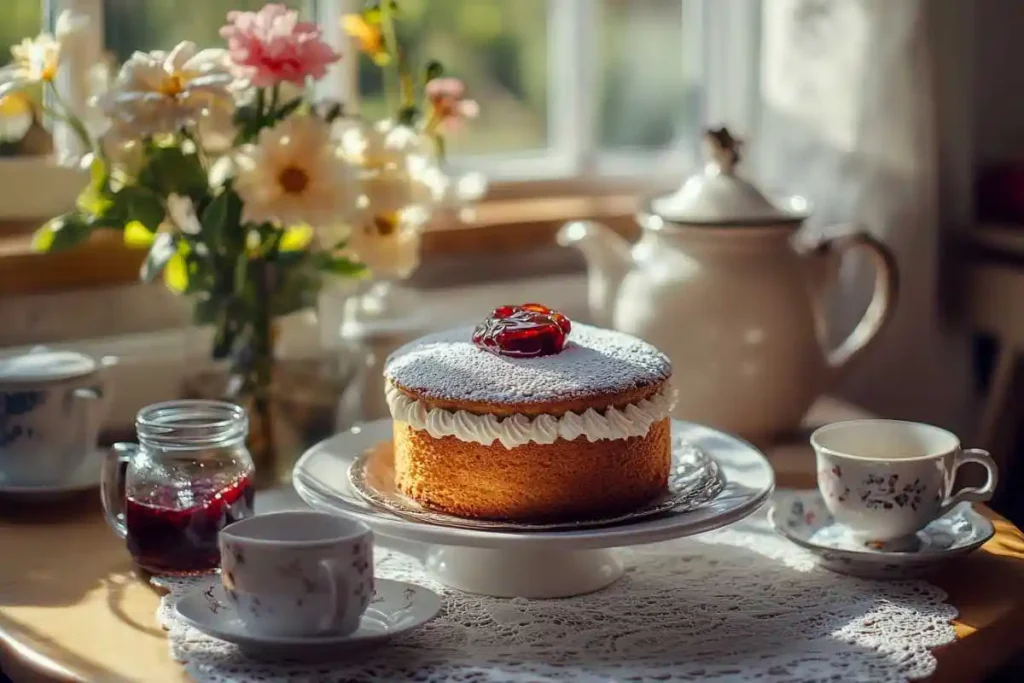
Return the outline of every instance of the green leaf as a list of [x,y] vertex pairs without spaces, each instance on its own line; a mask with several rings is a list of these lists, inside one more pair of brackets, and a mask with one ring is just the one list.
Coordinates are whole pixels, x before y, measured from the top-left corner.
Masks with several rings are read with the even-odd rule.
[[408,126],[414,126],[419,116],[419,111],[417,107],[413,106],[406,106],[399,109],[396,120],[399,125]]
[[127,185],[114,195],[118,204],[123,203],[125,208],[124,213],[128,221],[137,221],[152,232],[156,232],[166,215],[166,209],[162,199],[146,188],[135,185]]
[[314,234],[312,227],[305,225],[285,229],[281,237],[277,247],[280,252],[290,252],[299,251],[305,249],[312,241]]
[[87,240],[92,230],[87,217],[76,213],[56,217],[49,221],[36,231],[33,237],[32,246],[33,250],[40,252],[47,252],[58,251],[72,248]]
[[173,193],[183,195],[198,196],[207,190],[207,177],[199,157],[194,153],[186,153],[178,147],[150,146],[148,154],[147,163],[138,176],[140,184],[152,190],[160,196],[167,196]]
[[434,79],[439,78],[444,75],[445,69],[441,62],[437,60],[430,60],[424,68],[424,82],[428,82]]
[[230,251],[236,248],[241,248],[244,243],[245,234],[241,227],[242,201],[229,182],[221,192],[215,196],[200,213],[200,221],[202,228],[201,238],[207,243],[211,250],[216,251],[223,247]]
[[142,223],[138,221],[130,221],[124,225],[123,239],[126,246],[136,248],[146,248],[151,247],[155,239],[154,233]]
[[109,190],[109,179],[108,170],[101,157],[95,156],[89,166],[89,173],[90,179],[88,184],[78,196],[76,204],[78,209],[85,214],[93,216],[102,216],[112,203]]
[[163,278],[166,286],[171,290],[179,294],[187,293],[189,286],[189,267],[185,256],[179,251],[174,253],[168,261],[163,269]]
[[172,258],[179,254],[174,236],[167,233],[160,233],[156,238],[149,252],[140,269],[140,277],[143,282],[152,282],[164,269]]
[[240,295],[245,291],[248,280],[248,258],[246,253],[242,252],[238,256],[235,266],[234,273],[234,290],[235,294]]
[[213,198],[201,213],[200,220],[202,228],[202,236],[212,249],[218,242],[228,220],[229,204],[233,193],[225,191]]
[[277,122],[286,118],[297,110],[302,105],[304,101],[302,97],[297,97],[278,108],[276,112],[274,112],[273,121]]
[[365,277],[369,272],[365,265],[341,256],[328,256],[321,261],[318,265],[321,270],[334,275],[346,277]]

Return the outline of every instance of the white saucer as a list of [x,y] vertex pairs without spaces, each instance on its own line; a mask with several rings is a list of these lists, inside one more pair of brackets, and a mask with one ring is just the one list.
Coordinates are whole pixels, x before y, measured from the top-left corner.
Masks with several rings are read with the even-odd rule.
[[867,544],[854,538],[846,527],[835,523],[818,490],[777,493],[768,520],[778,533],[815,554],[820,565],[835,572],[868,578],[887,579],[915,577],[936,570],[948,561],[976,550],[994,535],[994,528],[990,520],[978,513],[967,503],[959,505],[918,532],[910,544],[901,543],[898,550]]
[[94,449],[86,457],[75,472],[64,481],[56,484],[31,486],[22,484],[14,484],[6,481],[4,475],[0,472],[0,497],[28,502],[43,502],[67,496],[76,493],[100,487],[102,461],[106,452],[102,449]]
[[374,597],[355,632],[345,635],[329,635],[310,637],[282,637],[261,635],[250,632],[225,597],[221,583],[210,583],[198,587],[177,602],[175,608],[178,616],[190,625],[209,636],[235,644],[246,654],[258,658],[289,659],[318,659],[336,656],[356,647],[363,647],[378,643],[422,625],[435,617],[440,610],[441,600],[437,594],[421,586],[404,582],[377,578],[375,582]]

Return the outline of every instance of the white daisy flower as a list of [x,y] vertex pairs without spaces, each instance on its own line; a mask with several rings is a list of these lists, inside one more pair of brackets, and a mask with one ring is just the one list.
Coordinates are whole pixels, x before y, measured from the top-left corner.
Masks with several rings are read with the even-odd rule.
[[137,52],[123,65],[115,82],[109,91],[99,98],[98,103],[104,113],[121,123],[122,127],[135,136],[141,136],[172,132],[197,120],[212,108],[233,108],[234,101],[230,88],[234,78],[228,70],[225,51],[215,49],[199,50],[194,43],[186,41],[178,44],[170,53],[156,51],[147,53]]
[[63,42],[82,31],[88,22],[85,17],[64,10],[57,19],[55,34],[43,32],[34,38],[23,39],[20,43],[11,47],[12,62],[0,70],[0,96],[43,82],[53,82],[57,75],[60,64],[60,55]]
[[236,157],[236,173],[234,186],[244,203],[242,221],[255,223],[272,222],[284,227],[307,224],[316,228],[342,222],[354,207],[356,197],[354,177],[347,163],[339,156],[331,139],[329,126],[318,118],[302,115],[293,115],[273,126],[261,131],[257,143],[244,147]]

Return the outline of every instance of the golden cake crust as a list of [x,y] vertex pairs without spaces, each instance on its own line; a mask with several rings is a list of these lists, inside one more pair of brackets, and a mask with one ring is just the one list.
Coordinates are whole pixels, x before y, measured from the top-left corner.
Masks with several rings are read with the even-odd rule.
[[402,492],[430,508],[465,517],[525,521],[558,521],[604,517],[640,507],[665,491],[671,461],[670,440],[670,421],[666,418],[652,425],[646,436],[592,441],[582,436],[569,442],[560,438],[550,444],[529,443],[509,449],[497,444],[486,445],[460,440],[453,436],[436,438],[401,421],[394,422],[395,483]]

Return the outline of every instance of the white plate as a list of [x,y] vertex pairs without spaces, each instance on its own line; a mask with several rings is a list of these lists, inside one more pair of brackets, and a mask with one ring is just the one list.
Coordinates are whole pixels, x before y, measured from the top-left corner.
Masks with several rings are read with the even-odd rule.
[[820,565],[835,572],[868,578],[887,579],[916,577],[933,571],[947,562],[977,549],[995,534],[992,523],[966,503],[959,505],[918,532],[911,544],[902,543],[899,550],[891,550],[856,540],[845,527],[836,523],[817,490],[778,493],[769,515],[770,522],[777,532],[816,555]]
[[501,597],[549,598],[577,595],[601,589],[618,579],[623,573],[622,559],[611,548],[651,543],[697,534],[731,524],[761,508],[775,486],[772,467],[756,448],[737,438],[709,428],[680,421],[672,421],[673,437],[691,443],[717,463],[727,483],[721,493],[701,508],[684,512],[672,510],[658,516],[595,528],[538,531],[479,530],[445,526],[402,517],[370,504],[352,488],[347,475],[352,462],[366,451],[392,439],[392,421],[385,419],[362,424],[317,444],[300,458],[293,471],[293,484],[300,497],[315,508],[364,520],[375,532],[379,542],[387,544],[387,538],[429,544],[423,559],[430,577],[454,589]]
[[680,512],[696,509],[714,499],[723,489],[726,483],[716,462],[691,444],[673,438],[672,461],[667,489],[664,493],[641,507],[624,513],[581,520],[554,522],[522,522],[468,518],[429,509],[403,494],[395,484],[393,449],[389,447],[371,449],[355,459],[348,470],[349,482],[355,491],[374,506],[412,520],[432,524],[462,528],[502,531],[526,531],[580,529],[614,525],[654,516],[674,510]]
[[311,637],[280,637],[251,633],[224,595],[223,586],[218,582],[201,585],[178,601],[175,606],[178,616],[190,625],[209,636],[235,644],[250,657],[280,659],[319,659],[342,655],[356,647],[363,647],[378,643],[422,625],[436,616],[441,606],[441,599],[437,594],[421,586],[405,582],[376,578],[374,596],[356,631],[346,635],[327,635]]
[[6,481],[0,472],[0,496],[7,498],[15,498],[26,501],[45,501],[62,497],[99,487],[100,483],[102,462],[106,451],[102,449],[94,449],[87,456],[76,471],[64,481],[56,484],[31,486],[14,484]]

